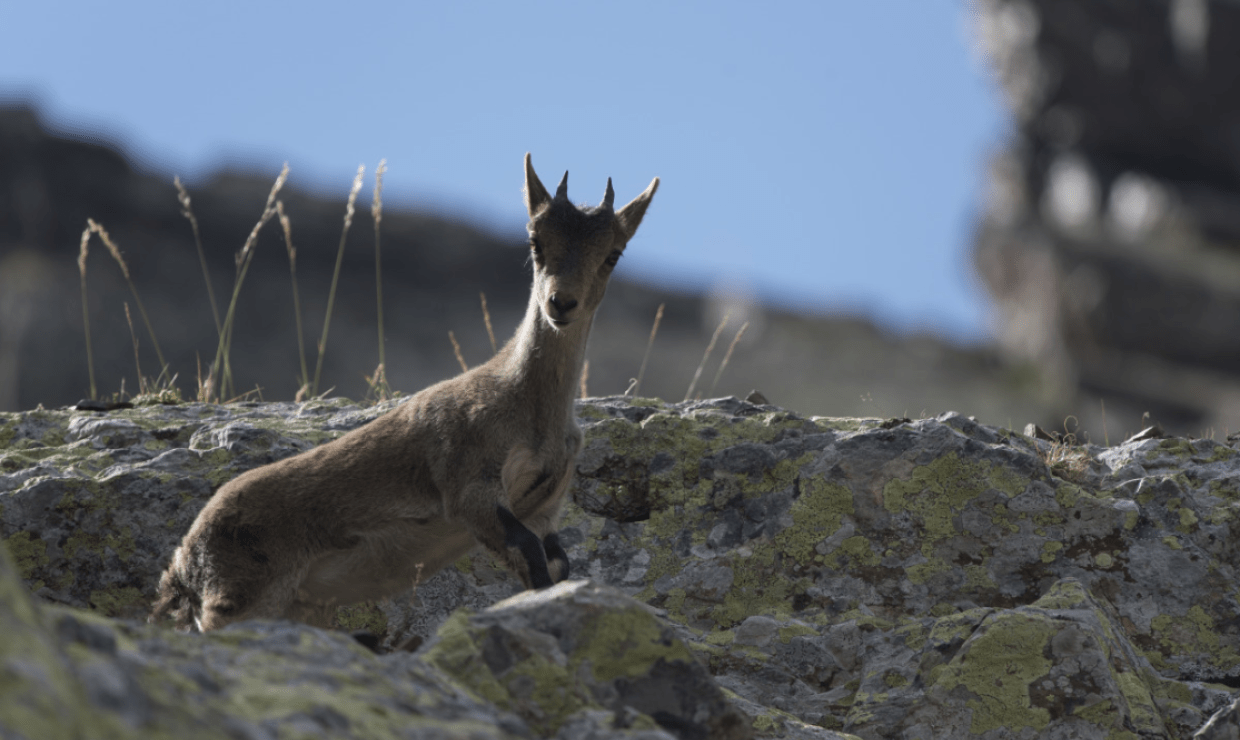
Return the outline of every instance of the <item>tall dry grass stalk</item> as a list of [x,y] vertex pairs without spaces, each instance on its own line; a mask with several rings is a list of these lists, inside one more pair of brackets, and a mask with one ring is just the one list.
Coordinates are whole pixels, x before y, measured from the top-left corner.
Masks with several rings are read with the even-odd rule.
[[135,333],[128,302],[124,302],[123,305],[126,318],[130,332],[135,358],[135,364],[138,381],[138,391],[140,395],[146,393],[146,383],[141,371],[140,362],[139,341]]
[[462,372],[468,372],[468,366],[464,359],[460,346],[454,335],[453,331],[449,330],[448,335],[454,351],[455,356],[462,369]]
[[81,281],[82,307],[89,376],[90,399],[94,400],[98,398],[93,361],[86,279],[86,261],[88,256],[91,231],[89,226],[82,232],[78,262]]
[[235,259],[237,270],[231,299],[221,329],[216,353],[207,382],[214,398],[221,400],[226,390],[229,395],[234,395],[233,383],[229,359],[236,306],[240,290],[253,258],[259,232],[277,212],[275,205],[277,195],[287,180],[289,166],[285,163],[269,194],[262,214]]
[[318,388],[334,305],[335,294],[342,265],[345,245],[354,214],[357,195],[362,185],[364,173],[364,165],[359,165],[347,202],[343,228],[333,275],[330,287],[322,334],[318,346],[318,354],[312,387],[311,396],[317,396]]
[[485,292],[480,292],[481,306],[485,325],[493,351],[493,355],[497,353],[497,345],[489,312],[486,299]]
[[375,244],[375,265],[379,363],[371,387],[378,388],[381,395],[386,396],[389,391],[386,380],[386,368],[381,271],[380,230],[382,215],[382,192],[383,176],[386,171],[386,160],[381,158],[375,173],[375,185],[371,209],[374,224]]
[[178,192],[178,199],[182,207],[182,215],[190,222],[204,278],[214,321],[218,336],[222,330],[217,303],[205,256],[198,223],[192,210],[191,199],[187,191],[178,176],[174,176],[174,185]]
[[277,215],[283,231],[290,268],[295,315],[295,321],[300,367],[300,375],[298,379],[299,388],[295,396],[299,401],[310,389],[310,381],[307,367],[304,343],[304,335],[301,318],[298,284],[296,277],[296,249],[291,239],[291,221],[285,213],[282,201],[276,200]]
[[665,304],[661,303],[657,310],[648,342],[638,374],[636,378],[632,380],[631,385],[624,395],[637,395],[641,382],[643,378],[654,341],[664,312]]
[[729,314],[725,314],[723,318],[713,334],[702,359],[697,369],[684,399],[686,401],[691,399],[701,374],[709,358],[718,339],[726,325],[729,319]]
[[720,366],[713,380],[709,395],[713,396],[717,384],[725,370],[736,347],[749,325],[749,321],[745,321],[741,326],[728,348]]
[[589,360],[584,360],[582,374],[580,380],[580,397],[584,399],[588,398],[588,392],[587,387],[589,372]]
[[129,269],[119,249],[103,226],[88,218],[88,230],[98,235],[113,258],[119,266],[128,284],[145,326],[152,341],[161,368],[160,377],[166,377],[169,367],[165,360],[143,304],[137,292],[136,287],[131,278]]

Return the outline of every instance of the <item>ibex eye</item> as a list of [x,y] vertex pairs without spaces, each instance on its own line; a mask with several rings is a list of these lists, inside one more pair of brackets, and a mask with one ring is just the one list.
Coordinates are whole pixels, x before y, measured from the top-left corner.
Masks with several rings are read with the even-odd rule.
[[617,250],[616,251],[612,251],[606,259],[605,262],[609,267],[614,267],[618,262],[621,256],[621,252]]
[[541,255],[542,250],[541,245],[537,239],[538,238],[531,238],[530,245],[532,252],[536,255]]

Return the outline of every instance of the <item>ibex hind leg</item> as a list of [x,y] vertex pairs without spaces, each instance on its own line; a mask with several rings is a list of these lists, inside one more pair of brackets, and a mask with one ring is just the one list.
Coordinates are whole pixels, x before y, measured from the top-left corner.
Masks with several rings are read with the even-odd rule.
[[196,616],[197,626],[203,632],[221,628],[229,624],[250,619],[297,619],[290,613],[297,598],[302,573],[295,573],[263,583],[247,582],[217,585],[204,591],[201,610]]
[[338,605],[334,603],[319,603],[311,601],[294,601],[286,611],[286,618],[324,629],[330,629],[333,625]]

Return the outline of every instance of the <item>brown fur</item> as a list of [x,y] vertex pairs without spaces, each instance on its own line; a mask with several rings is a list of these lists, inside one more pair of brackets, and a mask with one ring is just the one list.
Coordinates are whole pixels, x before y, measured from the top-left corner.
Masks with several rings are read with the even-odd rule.
[[566,578],[568,563],[555,535],[561,500],[571,481],[583,437],[572,412],[593,315],[603,297],[614,262],[639,225],[659,181],[619,211],[613,211],[611,182],[600,207],[578,207],[567,200],[567,172],[553,199],[536,177],[528,153],[524,163],[534,277],[527,313],[515,336],[487,363],[424,390],[380,418],[320,447],[242,474],[219,489],[187,532],[161,579],[151,621],[172,612],[179,626],[210,630],[247,618],[287,618],[327,627],[338,605],[390,596],[429,576],[481,543],[509,566],[528,589]]

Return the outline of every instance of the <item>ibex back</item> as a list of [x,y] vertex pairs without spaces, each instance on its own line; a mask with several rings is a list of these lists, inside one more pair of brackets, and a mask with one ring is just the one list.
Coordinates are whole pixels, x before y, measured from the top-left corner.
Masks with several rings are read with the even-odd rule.
[[247,618],[286,618],[328,627],[337,606],[394,595],[443,568],[480,542],[510,568],[527,588],[541,588],[568,577],[568,560],[556,534],[561,501],[571,481],[583,436],[572,413],[591,325],[614,266],[637,229],[658,186],[657,177],[643,193],[616,212],[610,179],[600,206],[579,208],[568,201],[566,172],[553,198],[537,178],[527,153],[525,160],[526,199],[534,276],[527,311],[514,337],[489,362],[424,390],[390,412],[332,442],[239,476],[216,491],[183,539],[161,579],[151,621],[172,612],[179,626],[210,630]]

